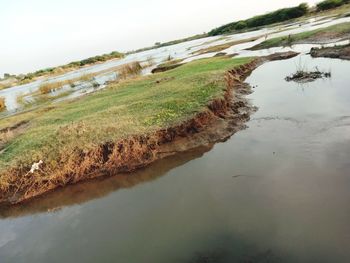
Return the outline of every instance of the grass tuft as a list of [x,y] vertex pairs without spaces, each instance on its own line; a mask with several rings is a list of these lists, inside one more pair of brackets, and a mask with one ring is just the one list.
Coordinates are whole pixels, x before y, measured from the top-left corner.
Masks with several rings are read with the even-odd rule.
[[140,74],[142,70],[142,67],[139,62],[133,62],[121,66],[118,70],[118,74],[121,79],[125,79],[129,77],[136,76]]

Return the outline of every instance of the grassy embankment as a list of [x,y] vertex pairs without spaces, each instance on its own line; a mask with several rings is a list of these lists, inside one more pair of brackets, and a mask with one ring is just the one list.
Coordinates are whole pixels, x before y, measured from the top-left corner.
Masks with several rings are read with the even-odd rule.
[[[58,164],[57,160],[61,157],[70,154],[78,149],[85,150],[93,149],[102,143],[129,137],[133,135],[149,133],[179,123],[192,117],[195,113],[204,109],[210,100],[223,96],[225,87],[224,73],[235,66],[249,62],[251,58],[230,59],[226,58],[212,58],[192,62],[174,70],[150,76],[136,78],[122,81],[94,94],[69,102],[65,102],[58,104],[54,107],[38,109],[0,120],[0,129],[12,127],[21,122],[26,124],[26,128],[4,144],[1,150],[0,159],[0,174],[11,167],[25,166],[41,159],[54,170]],[[8,179],[0,175],[0,189],[5,189],[8,185]]]
[[346,37],[349,37],[350,31],[350,22],[344,23],[323,28],[314,30],[286,36],[269,39],[253,47],[252,50],[264,49],[269,48],[281,46],[289,46],[294,44],[303,43],[316,43],[325,41],[326,42],[330,40],[335,39]]

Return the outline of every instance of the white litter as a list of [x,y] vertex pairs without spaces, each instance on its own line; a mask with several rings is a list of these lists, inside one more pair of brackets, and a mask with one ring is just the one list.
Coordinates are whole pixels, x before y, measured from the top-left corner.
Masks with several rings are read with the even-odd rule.
[[44,162],[41,160],[37,163],[33,163],[33,164],[30,171],[28,172],[33,173],[35,172],[35,171],[40,169],[40,165]]

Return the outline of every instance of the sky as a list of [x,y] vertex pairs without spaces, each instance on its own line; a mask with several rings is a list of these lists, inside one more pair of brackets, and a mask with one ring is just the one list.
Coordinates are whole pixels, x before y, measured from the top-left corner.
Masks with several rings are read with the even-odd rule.
[[127,51],[152,45],[156,42],[163,42],[202,33],[229,22],[247,18],[283,7],[295,6],[301,2],[315,4],[319,0],[216,0],[178,0],[174,1],[158,0],[20,0],[0,0],[0,77],[4,73],[18,74],[30,72],[47,67],[57,66],[76,60],[113,51]]

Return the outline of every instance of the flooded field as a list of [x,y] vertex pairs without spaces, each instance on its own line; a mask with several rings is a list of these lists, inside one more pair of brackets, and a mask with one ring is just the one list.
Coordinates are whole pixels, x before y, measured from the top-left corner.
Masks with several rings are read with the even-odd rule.
[[[122,59],[113,60],[76,70],[60,75],[45,79],[41,79],[27,84],[13,87],[8,89],[0,90],[0,96],[5,98],[7,111],[0,114],[0,117],[16,113],[22,110],[22,106],[18,102],[18,97],[22,96],[25,102],[35,102],[35,98],[31,94],[37,92],[41,84],[48,82],[56,82],[76,79],[82,76],[91,74],[95,75],[91,81],[76,82],[73,88],[68,87],[59,91],[68,95],[62,96],[54,102],[78,97],[104,88],[109,81],[118,80],[118,75],[116,72],[116,68],[131,62],[139,61],[145,67],[142,74],[149,74],[153,68],[170,58],[174,60],[181,59],[184,63],[199,59],[213,56],[220,52],[219,51],[202,54],[197,54],[201,50],[234,41],[240,41],[244,42],[233,46],[221,51],[227,54],[236,55],[240,57],[268,55],[278,51],[292,50],[292,48],[275,48],[259,51],[254,51],[246,50],[268,39],[294,34],[327,27],[338,24],[350,21],[350,17],[339,18],[335,19],[330,17],[318,17],[301,22],[265,28],[251,32],[222,36],[209,37],[141,52],[128,55]],[[313,44],[315,45],[301,45],[301,47],[293,47],[293,50],[308,52],[310,47],[320,47],[321,45]],[[153,60],[153,65],[147,67],[147,60]],[[52,92],[51,96],[56,96],[60,93]],[[331,45],[338,41],[332,41]]]
[[[292,59],[267,63],[255,70],[247,80],[254,88],[254,93],[248,96],[252,104],[259,108],[247,124],[248,128],[236,134],[226,142],[205,147],[160,161],[143,170],[130,175],[122,175],[67,187],[24,205],[0,209],[0,262],[114,262],[137,263],[141,262],[164,263],[187,262],[191,263],[212,262],[350,262],[350,178],[349,174],[350,134],[350,77],[349,73],[350,62],[328,59],[313,59],[308,55],[302,54]],[[286,82],[284,78],[294,72],[300,64],[332,71],[332,78],[325,80],[319,80],[306,84]]]

